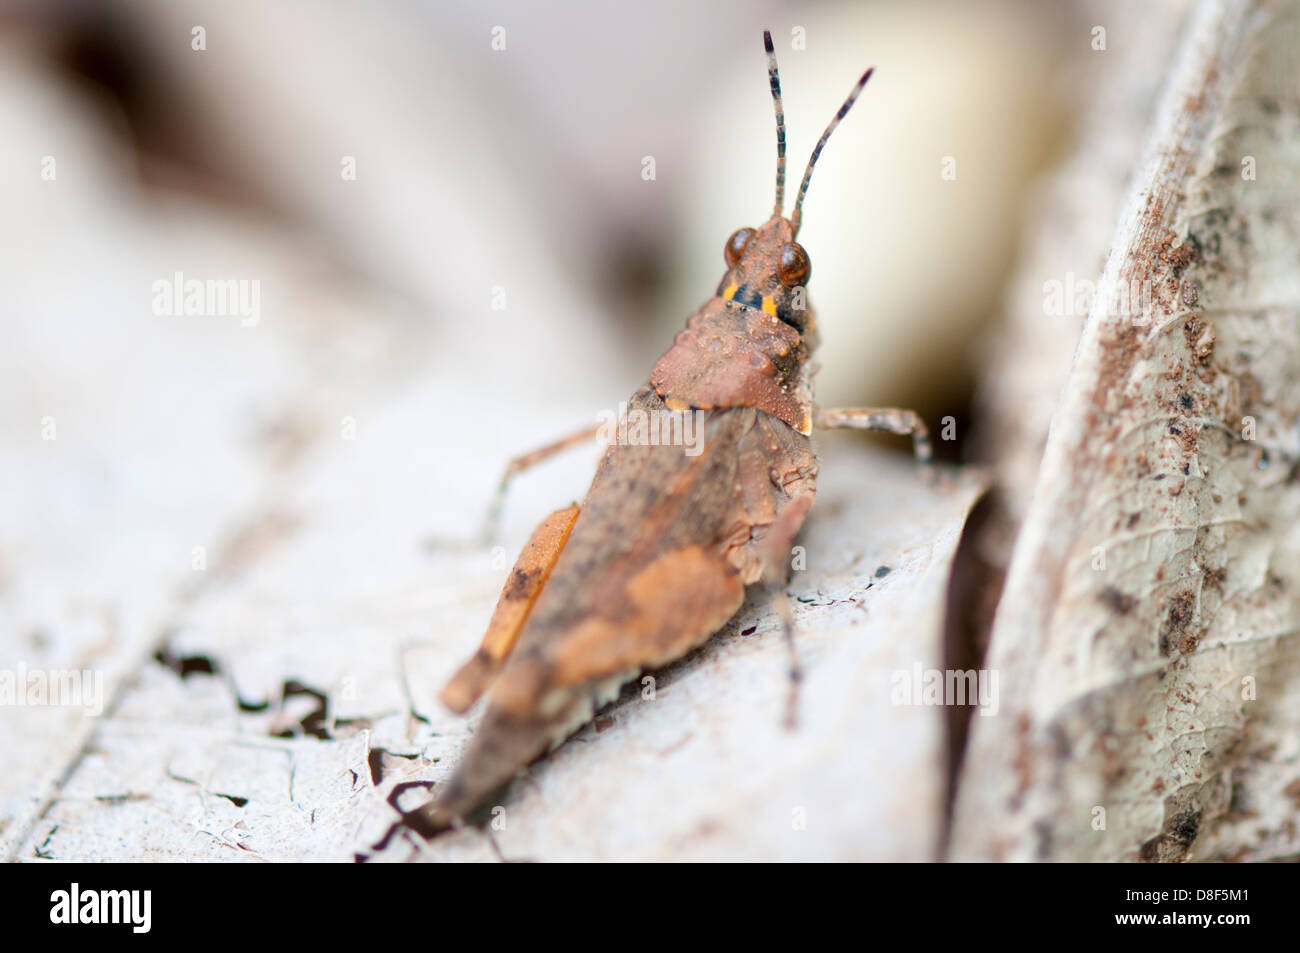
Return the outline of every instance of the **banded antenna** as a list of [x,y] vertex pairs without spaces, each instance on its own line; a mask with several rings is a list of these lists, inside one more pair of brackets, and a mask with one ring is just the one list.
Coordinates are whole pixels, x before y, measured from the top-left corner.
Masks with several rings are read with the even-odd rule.
[[786,166],[786,143],[785,124],[778,69],[773,43],[770,32],[765,30],[763,34],[764,44],[768,62],[768,75],[776,119],[777,145],[777,166],[775,202],[773,216],[781,216],[783,209]]
[[[858,81],[821,136],[810,157],[797,196],[790,220],[793,234],[797,235],[799,230],[803,203],[809,184],[813,169],[829,137],[850,109],[874,71],[874,67],[867,70]],[[783,182],[783,167],[778,174],[778,196]],[[780,151],[784,159],[783,131],[779,133]]]

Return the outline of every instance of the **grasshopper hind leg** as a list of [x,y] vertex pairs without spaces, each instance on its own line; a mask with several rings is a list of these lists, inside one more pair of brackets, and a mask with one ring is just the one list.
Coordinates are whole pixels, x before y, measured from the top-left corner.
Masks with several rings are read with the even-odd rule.
[[[497,678],[516,645],[529,616],[567,542],[581,509],[576,503],[551,513],[534,531],[509,574],[478,651],[450,678],[440,697],[450,710],[464,714],[484,693]],[[500,768],[529,762],[546,745],[538,740],[539,732],[527,730],[530,726],[520,725],[500,733],[510,742],[517,742],[524,750],[499,750],[501,742],[491,745],[480,757],[477,769],[496,782],[485,785],[480,776],[467,778],[462,771],[453,776],[435,803],[404,813],[399,824],[429,839],[465,821],[471,824],[486,818],[479,818],[473,808],[481,806],[483,789],[505,791],[511,779],[510,772]],[[479,732],[489,728],[501,717],[489,708]],[[484,737],[497,737],[490,729]]]
[[443,690],[441,699],[448,708],[460,715],[467,711],[491,684],[514,647],[531,611],[563,549],[579,513],[579,506],[574,504],[551,513],[536,529],[522,551],[505,584],[479,649],[454,675]]

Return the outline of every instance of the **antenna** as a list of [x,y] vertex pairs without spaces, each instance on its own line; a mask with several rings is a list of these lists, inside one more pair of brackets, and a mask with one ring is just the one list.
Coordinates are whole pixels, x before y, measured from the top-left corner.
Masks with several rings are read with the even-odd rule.
[[[850,109],[874,71],[874,67],[867,70],[858,81],[823,133],[812,152],[802,180],[790,220],[793,234],[797,235],[799,230],[803,203],[809,184],[813,169],[829,137]],[[780,175],[777,182],[781,182]]]
[[763,34],[768,63],[768,77],[775,111],[777,130],[777,166],[774,216],[781,216],[783,207],[786,165],[786,144],[784,115],[777,62],[770,32],[765,30]]

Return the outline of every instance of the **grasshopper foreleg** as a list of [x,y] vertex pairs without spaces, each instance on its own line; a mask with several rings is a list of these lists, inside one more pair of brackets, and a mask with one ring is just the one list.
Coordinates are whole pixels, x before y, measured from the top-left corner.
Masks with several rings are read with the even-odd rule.
[[815,426],[824,429],[849,429],[882,431],[895,434],[912,436],[915,456],[919,462],[929,465],[932,461],[932,449],[927,428],[918,415],[911,411],[894,408],[839,408],[818,413],[815,419]]

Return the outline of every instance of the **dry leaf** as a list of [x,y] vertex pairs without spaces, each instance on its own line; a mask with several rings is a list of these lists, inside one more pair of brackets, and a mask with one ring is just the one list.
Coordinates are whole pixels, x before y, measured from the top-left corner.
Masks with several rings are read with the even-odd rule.
[[986,664],[1001,673],[1003,715],[975,722],[958,790],[952,855],[957,858],[1143,860],[1279,858],[1300,851],[1289,788],[1300,775],[1300,561],[1298,425],[1300,421],[1300,278],[1295,183],[1300,177],[1296,51],[1300,44],[1300,14],[1296,4],[1208,3],[1201,5],[1185,38],[1159,113],[1156,135],[1119,227],[1046,449],[1033,502],[1015,549]]

